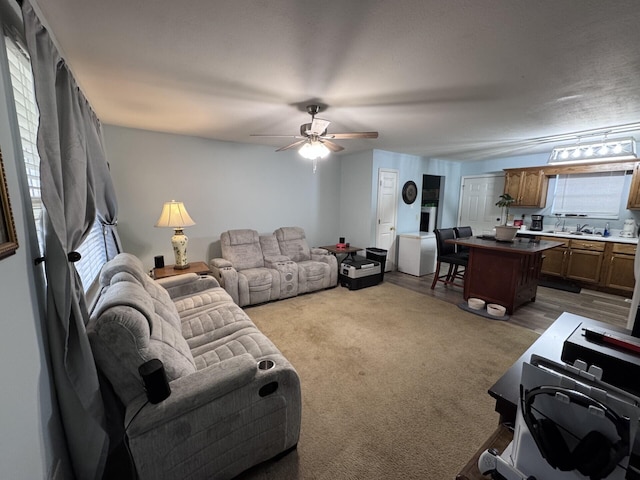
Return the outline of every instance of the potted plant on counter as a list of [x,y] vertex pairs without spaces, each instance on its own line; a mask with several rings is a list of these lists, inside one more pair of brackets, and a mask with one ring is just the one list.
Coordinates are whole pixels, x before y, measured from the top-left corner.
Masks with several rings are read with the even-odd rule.
[[502,208],[504,220],[502,224],[495,227],[496,233],[496,240],[501,241],[513,241],[520,227],[510,226],[506,224],[509,216],[509,207],[516,201],[509,193],[505,193],[501,195],[495,205]]

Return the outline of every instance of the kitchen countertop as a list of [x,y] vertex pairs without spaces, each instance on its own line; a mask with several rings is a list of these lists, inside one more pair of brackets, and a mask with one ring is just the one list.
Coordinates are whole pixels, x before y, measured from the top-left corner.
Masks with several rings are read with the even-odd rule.
[[589,240],[608,242],[627,243],[637,245],[638,243],[638,238],[620,237],[618,231],[608,237],[603,237],[602,235],[588,234],[578,234],[567,232],[555,232],[551,230],[535,231],[526,229],[518,231],[518,235],[526,235],[528,236],[533,235],[538,236],[540,235],[550,237],[567,238],[571,238]]

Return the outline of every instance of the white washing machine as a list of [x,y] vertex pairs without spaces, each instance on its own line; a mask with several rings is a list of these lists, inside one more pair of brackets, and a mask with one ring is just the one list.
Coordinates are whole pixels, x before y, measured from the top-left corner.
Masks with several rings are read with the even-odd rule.
[[416,276],[423,276],[435,272],[436,266],[437,250],[435,234],[426,232],[408,233],[398,234],[399,243],[398,250],[398,271]]

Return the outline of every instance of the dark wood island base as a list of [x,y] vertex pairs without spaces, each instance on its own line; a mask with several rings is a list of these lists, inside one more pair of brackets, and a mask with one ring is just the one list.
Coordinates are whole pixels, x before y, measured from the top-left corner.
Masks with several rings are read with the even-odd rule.
[[464,239],[449,240],[449,242],[469,247],[470,251],[468,265],[465,272],[464,289],[464,300],[473,297],[482,299],[489,303],[494,303],[504,306],[508,314],[512,314],[517,307],[527,302],[535,300],[543,255],[542,251],[559,246],[561,242],[546,241],[534,242],[527,239],[517,239],[512,242],[501,242],[474,237]]

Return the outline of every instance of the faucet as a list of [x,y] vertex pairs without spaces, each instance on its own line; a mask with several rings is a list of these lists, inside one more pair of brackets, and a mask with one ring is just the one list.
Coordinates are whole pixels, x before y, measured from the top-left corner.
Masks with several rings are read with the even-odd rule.
[[559,217],[555,223],[554,228],[555,232],[556,231],[560,230],[561,220]]
[[583,231],[585,227],[589,226],[587,225],[589,224],[585,224],[583,225],[577,224],[576,227],[576,231],[579,232]]

